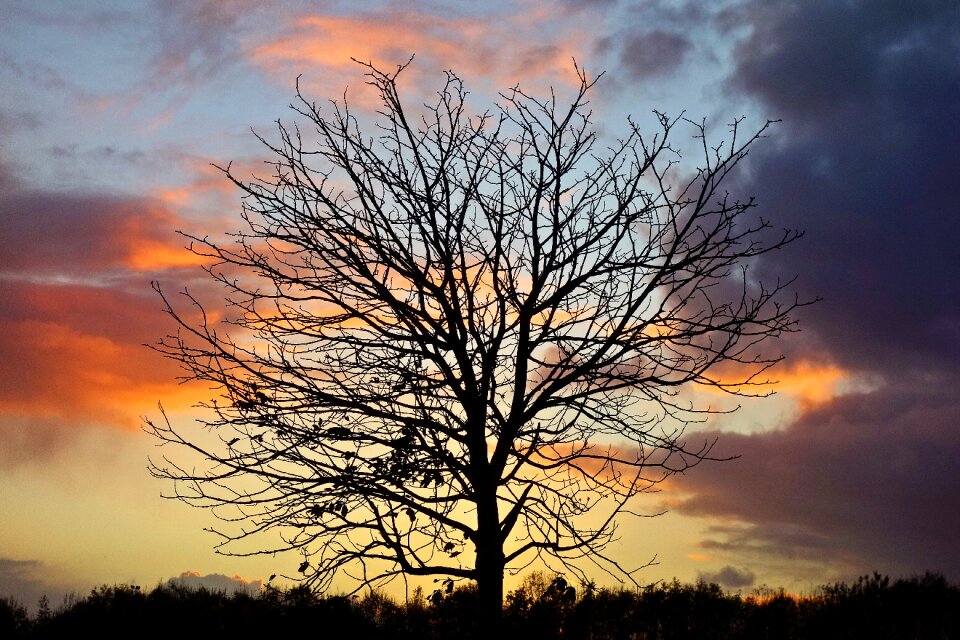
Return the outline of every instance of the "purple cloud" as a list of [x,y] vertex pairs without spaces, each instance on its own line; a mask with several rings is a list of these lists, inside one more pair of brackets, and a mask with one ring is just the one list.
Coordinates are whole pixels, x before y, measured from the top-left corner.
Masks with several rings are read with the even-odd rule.
[[745,14],[753,18],[753,33],[738,46],[730,89],[756,96],[770,116],[783,118],[783,124],[773,132],[774,141],[758,148],[751,157],[752,176],[745,186],[778,223],[807,230],[802,250],[776,255],[775,271],[801,274],[801,285],[826,300],[806,314],[807,326],[843,364],[882,372],[956,367],[960,357],[960,234],[953,183],[960,172],[960,123],[955,114],[960,95],[960,13],[956,3],[818,2],[759,4]]
[[719,455],[740,454],[739,461],[701,467],[678,482],[678,490],[687,496],[672,502],[672,508],[689,515],[717,517],[747,525],[717,526],[703,547],[785,559],[820,560],[903,574],[930,570],[960,576],[960,562],[954,549],[960,521],[955,505],[960,503],[960,429],[955,428],[960,409],[960,401],[952,391],[959,379],[909,381],[872,392],[843,396],[808,412],[784,430],[753,435],[720,434]]
[[752,31],[738,46],[728,90],[753,96],[767,115],[784,119],[766,144],[757,146],[738,188],[756,195],[761,207],[779,225],[804,229],[807,236],[792,250],[768,256],[761,268],[769,273],[799,274],[802,292],[825,299],[802,314],[803,333],[787,342],[789,355],[830,362],[876,382],[874,390],[841,396],[812,408],[781,431],[753,435],[721,434],[721,453],[743,454],[738,462],[701,468],[681,480],[679,490],[690,492],[674,506],[687,514],[723,518],[702,543],[705,549],[771,562],[797,561],[863,572],[874,569],[903,574],[934,570],[956,579],[960,572],[954,544],[960,529],[960,403],[954,391],[960,381],[960,229],[954,184],[960,172],[960,121],[957,117],[960,89],[960,6],[946,2],[813,2],[748,3],[740,14],[748,20]]

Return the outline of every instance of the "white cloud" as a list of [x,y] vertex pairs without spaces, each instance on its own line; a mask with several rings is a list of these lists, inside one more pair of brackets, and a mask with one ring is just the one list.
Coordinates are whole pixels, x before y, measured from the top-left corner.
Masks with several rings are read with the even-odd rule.
[[210,591],[218,591],[230,594],[238,592],[245,593],[249,595],[258,595],[264,586],[262,580],[248,580],[239,576],[229,577],[223,574],[211,574],[203,575],[195,571],[185,571],[179,577],[168,579],[167,584],[171,586],[180,586],[192,589],[206,589]]

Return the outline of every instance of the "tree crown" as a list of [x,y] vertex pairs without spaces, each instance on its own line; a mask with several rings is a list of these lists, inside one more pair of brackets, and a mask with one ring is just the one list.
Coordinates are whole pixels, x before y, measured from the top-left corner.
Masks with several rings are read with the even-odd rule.
[[[223,242],[190,235],[192,250],[208,259],[208,273],[225,288],[232,315],[224,328],[208,320],[199,301],[183,291],[198,313],[181,310],[163,297],[180,330],[155,347],[184,365],[186,378],[214,382],[222,393],[205,405],[212,436],[205,441],[165,420],[148,424],[161,442],[188,448],[208,463],[200,471],[166,457],[151,462],[154,475],[174,480],[174,497],[219,510],[222,553],[250,554],[297,548],[304,555],[295,576],[323,588],[340,572],[374,586],[401,573],[482,580],[485,567],[518,568],[538,558],[559,562],[582,577],[584,560],[622,579],[634,574],[608,553],[620,515],[633,514],[634,497],[711,456],[712,443],[684,436],[684,426],[712,411],[682,400],[679,391],[687,384],[707,385],[734,394],[749,395],[778,358],[759,350],[765,342],[795,328],[794,310],[803,303],[788,294],[789,281],[763,285],[752,277],[752,261],[795,240],[798,232],[777,232],[753,214],[754,202],[733,198],[720,186],[770,124],[745,137],[736,121],[725,144],[709,146],[704,124],[658,114],[659,131],[646,137],[632,120],[621,138],[602,146],[593,125],[587,97],[594,83],[578,68],[579,86],[569,104],[511,89],[492,112],[469,114],[461,79],[449,72],[435,100],[417,118],[406,111],[397,88],[397,75],[365,64],[366,79],[382,100],[376,132],[366,135],[346,102],[319,106],[299,93],[292,107],[307,126],[278,124],[277,141],[259,138],[272,155],[270,175],[248,179],[222,169],[243,194],[243,228]],[[678,126],[691,126],[703,153],[698,170],[684,168],[670,138]]]

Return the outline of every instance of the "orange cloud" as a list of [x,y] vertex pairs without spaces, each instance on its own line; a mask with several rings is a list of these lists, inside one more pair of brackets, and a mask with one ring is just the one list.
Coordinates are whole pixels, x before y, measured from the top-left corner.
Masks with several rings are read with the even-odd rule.
[[57,420],[66,429],[85,423],[96,423],[131,429],[139,428],[139,416],[161,400],[175,408],[188,407],[196,401],[198,389],[177,384],[178,367],[142,345],[153,342],[169,328],[158,304],[143,296],[111,289],[2,282],[0,288],[5,298],[18,300],[18,306],[0,314],[0,415]]
[[[720,384],[727,385],[753,395],[760,395],[774,392],[794,400],[803,412],[833,399],[843,392],[843,384],[849,381],[852,374],[836,365],[808,359],[800,359],[787,361],[760,375],[752,385],[737,385],[751,375],[755,369],[737,363],[727,362],[711,370],[708,375]],[[724,393],[718,389],[709,386],[700,388],[713,392]]]
[[[222,238],[224,233],[243,227],[244,223],[237,214],[241,207],[242,193],[218,167],[230,164],[232,174],[240,180],[249,182],[257,176],[262,177],[272,171],[262,159],[243,158],[239,160],[190,155],[178,158],[180,173],[185,177],[180,181],[154,189],[150,194],[158,209],[165,211],[164,216],[155,216],[155,223],[161,223],[167,233],[163,238],[141,236],[130,248],[125,265],[139,271],[197,266],[210,263],[209,259],[199,257],[186,248],[190,240],[174,233],[179,230],[198,237],[208,236]],[[264,148],[262,158],[270,157],[269,151]]]
[[[358,69],[350,57],[389,69],[406,61],[415,53],[418,63],[406,73],[406,79],[418,78],[421,70],[452,69],[466,77],[488,80],[493,90],[502,90],[519,82],[527,86],[546,80],[548,85],[563,82],[575,83],[572,58],[582,58],[584,37],[576,32],[558,34],[544,27],[548,17],[535,12],[506,16],[501,19],[449,18],[413,12],[391,12],[361,16],[310,16],[297,19],[276,39],[253,48],[249,53],[252,60],[274,76],[290,82],[300,73],[304,73],[311,92],[334,98],[348,82],[356,89]],[[317,81],[318,70],[322,77]]]
[[11,240],[4,248],[3,262],[0,272],[7,278],[39,280],[57,278],[69,280],[107,278],[114,279],[118,274],[118,269],[140,271],[160,270],[199,264],[199,259],[183,249],[185,241],[174,232],[182,224],[180,219],[163,201],[147,198],[123,198],[36,194],[16,194],[6,202],[0,201],[0,214],[10,210],[18,213],[10,216],[6,231]]
[[[196,392],[176,385],[174,368],[160,361],[160,357],[137,345],[125,345],[101,336],[84,335],[66,327],[44,322],[26,322],[11,326],[0,325],[7,336],[4,357],[16,354],[23,357],[18,361],[5,365],[5,376],[13,380],[4,383],[0,396],[0,414],[61,419],[66,428],[78,422],[98,422],[129,429],[140,428],[139,416],[163,397],[165,403],[177,408],[191,406],[197,399]],[[17,341],[29,346],[27,353],[8,346],[10,341]]]
[[155,202],[145,202],[138,211],[130,211],[114,220],[111,228],[105,231],[112,235],[110,242],[119,254],[115,260],[121,266],[140,272],[159,271],[175,268],[198,266],[209,261],[186,249],[187,241],[175,232],[183,225],[180,219],[167,207]]
[[[169,290],[177,290],[202,271],[196,268],[202,259],[182,247],[187,242],[174,231],[189,224],[174,206],[159,197],[124,197],[101,194],[34,191],[15,183],[0,191],[0,216],[5,220],[8,242],[0,243],[0,374],[0,464],[45,454],[66,435],[87,427],[140,429],[140,415],[153,410],[159,399],[172,410],[186,409],[211,393],[199,385],[178,385],[181,368],[142,345],[155,343],[174,328],[171,320],[163,313],[161,301],[149,285],[152,279],[165,280]],[[230,184],[211,168],[188,184],[193,200],[214,193],[214,184]],[[204,298],[216,285],[206,277],[190,282],[191,290]]]
[[184,247],[178,247],[155,241],[140,241],[131,247],[125,263],[132,269],[143,271],[202,265],[205,260]]
[[[160,188],[153,192],[154,196],[170,208],[175,209],[198,203],[204,196],[213,196],[227,199],[217,204],[236,204],[237,189],[216,165],[225,165],[232,160],[202,156],[184,156],[179,159],[180,169],[190,178],[188,183]],[[237,176],[246,177],[263,170],[264,166],[262,162],[250,160],[231,161],[232,172]]]
[[826,402],[840,394],[842,382],[849,378],[850,373],[834,365],[818,363],[805,360],[801,360],[776,373],[777,382],[776,389],[796,399],[804,410]]

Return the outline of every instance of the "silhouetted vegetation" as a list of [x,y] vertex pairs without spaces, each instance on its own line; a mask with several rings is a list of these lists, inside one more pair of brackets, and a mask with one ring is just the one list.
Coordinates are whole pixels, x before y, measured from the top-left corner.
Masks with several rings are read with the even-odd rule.
[[[960,637],[960,588],[937,573],[893,581],[879,574],[862,577],[853,584],[839,583],[821,587],[812,594],[797,596],[763,587],[746,594],[728,592],[715,584],[669,582],[638,590],[599,589],[591,584],[572,586],[563,577],[533,573],[507,597],[504,608],[504,639],[664,640],[803,639],[944,639]],[[42,607],[32,619],[20,603],[0,597],[0,638],[153,637],[294,637],[324,637],[347,634],[356,639],[466,639],[480,637],[477,618],[479,609],[476,586],[464,585],[427,598],[419,588],[405,604],[374,591],[362,596],[321,596],[302,586],[284,590],[269,587],[260,595],[232,594],[167,584],[148,591],[129,585],[104,586],[93,590],[86,598],[69,598],[58,608]]]

